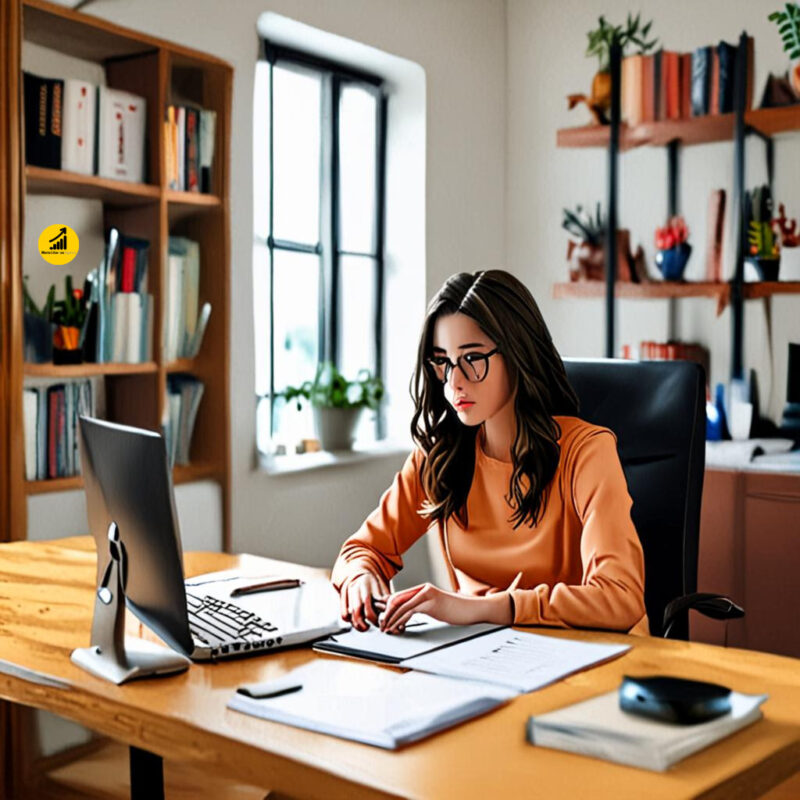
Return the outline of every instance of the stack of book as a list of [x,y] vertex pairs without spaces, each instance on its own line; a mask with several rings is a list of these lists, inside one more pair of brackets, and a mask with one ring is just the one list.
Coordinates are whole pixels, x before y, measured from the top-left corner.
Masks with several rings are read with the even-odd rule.
[[200,402],[204,391],[204,384],[194,376],[181,373],[168,375],[167,384],[167,402],[165,410],[165,417],[162,427],[170,466],[190,463],[190,447]]
[[145,182],[145,145],[146,99],[127,92],[74,79],[45,78],[24,72],[24,89],[26,164],[134,182]]
[[114,362],[129,363],[142,363],[152,360],[153,296],[147,293],[149,241],[124,235],[112,227],[108,234],[105,253],[98,267],[87,278],[88,309],[82,334],[82,340],[85,360],[100,363]]
[[26,480],[41,480],[72,476],[80,473],[80,462],[78,452],[77,422],[79,414],[95,415],[95,395],[92,383],[87,379],[77,381],[34,387],[25,388],[23,394],[23,406]]
[[[722,41],[716,46],[701,47],[690,53],[660,50],[652,54],[639,54],[623,58],[621,72],[621,117],[630,125],[637,125],[644,122],[687,119],[700,116],[728,113],[734,111],[734,77],[738,47]],[[746,96],[746,108],[752,108],[753,64],[753,39],[749,37],[745,55],[747,81]]]
[[194,358],[199,352],[211,311],[210,303],[205,303],[199,308],[200,259],[200,250],[198,242],[182,237],[172,235],[169,239],[169,250],[165,286],[164,356],[168,361],[180,358]]
[[166,118],[163,124],[168,182],[170,189],[207,193],[211,192],[216,119],[216,112],[191,106],[168,105]]

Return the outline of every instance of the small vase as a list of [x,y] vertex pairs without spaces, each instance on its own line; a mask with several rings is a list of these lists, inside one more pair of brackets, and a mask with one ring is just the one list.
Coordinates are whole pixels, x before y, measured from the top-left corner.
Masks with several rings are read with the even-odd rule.
[[356,426],[362,410],[360,407],[341,408],[314,406],[313,411],[315,428],[323,451],[351,450],[354,442]]
[[686,266],[692,250],[691,245],[687,242],[683,242],[667,250],[659,250],[656,255],[655,262],[658,268],[662,273],[664,280],[673,281],[677,281],[681,280]]
[[77,364],[82,363],[83,359],[82,349],[79,343],[80,337],[80,328],[71,326],[57,326],[53,336],[53,363],[62,365],[67,364]]
[[780,255],[776,257],[750,257],[745,259],[746,262],[745,267],[750,266],[750,270],[746,270],[745,278],[745,282],[777,281],[778,277],[780,262]]
[[54,325],[45,319],[26,312],[23,319],[24,333],[24,360],[29,363],[47,363],[53,360],[53,343]]

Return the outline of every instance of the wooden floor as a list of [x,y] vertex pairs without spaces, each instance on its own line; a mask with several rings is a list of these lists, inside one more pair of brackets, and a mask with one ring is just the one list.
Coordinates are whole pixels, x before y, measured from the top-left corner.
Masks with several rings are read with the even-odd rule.
[[[108,741],[94,751],[73,762],[64,764],[48,771],[37,791],[37,800],[121,800],[130,798],[128,748],[124,745]],[[211,800],[265,800],[269,794],[268,790],[227,781],[188,766],[167,761],[164,765],[165,795],[170,800],[200,800],[205,797]]]

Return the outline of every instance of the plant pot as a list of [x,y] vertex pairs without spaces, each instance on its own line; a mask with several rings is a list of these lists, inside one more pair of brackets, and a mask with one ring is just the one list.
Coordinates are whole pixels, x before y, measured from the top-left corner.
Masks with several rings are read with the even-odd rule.
[[603,280],[605,272],[604,266],[605,260],[603,245],[593,245],[586,242],[577,243],[571,239],[568,244],[567,258],[570,268],[570,281],[587,280]]
[[605,112],[609,110],[611,105],[611,76],[610,71],[601,72],[599,70],[594,76],[592,83],[591,96],[591,100],[594,105]]
[[53,338],[55,326],[47,320],[29,313],[25,312],[23,320],[24,332],[24,361],[31,363],[47,363],[53,360]]
[[346,450],[351,450],[354,441],[356,426],[362,410],[361,407],[341,408],[318,406],[313,406],[313,414],[315,427],[322,449],[327,451]]
[[83,353],[79,343],[80,337],[80,328],[69,326],[57,326],[53,335],[53,364],[75,364],[82,363],[83,359]]
[[655,262],[658,268],[662,273],[664,280],[675,281],[682,280],[682,276],[692,251],[692,247],[687,241],[666,250],[659,250],[656,255]]
[[800,246],[794,247],[784,247],[781,252],[780,279],[784,281],[800,281]]
[[780,261],[780,256],[775,257],[749,257],[745,259],[745,271],[744,278],[746,282],[777,281],[778,277]]

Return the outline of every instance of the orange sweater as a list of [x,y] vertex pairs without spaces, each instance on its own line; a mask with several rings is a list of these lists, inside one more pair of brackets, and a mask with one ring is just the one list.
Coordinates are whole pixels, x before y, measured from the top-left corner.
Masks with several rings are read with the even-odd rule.
[[[630,515],[632,503],[616,449],[616,437],[611,431],[574,417],[559,416],[561,454],[543,516],[534,528],[523,524],[515,530],[508,520],[513,510],[505,500],[513,465],[487,457],[476,438],[476,467],[467,502],[469,525],[465,531],[453,517],[437,529],[453,588],[472,596],[507,590],[519,571],[523,577],[513,591],[514,625],[541,625],[614,629],[647,635],[649,631],[644,604],[644,566],[642,549]],[[416,447],[360,530],[345,542],[333,568],[332,580],[337,589],[361,574],[372,571],[388,580],[402,567],[402,554],[434,524],[417,513],[424,498],[418,471],[424,454]]]

